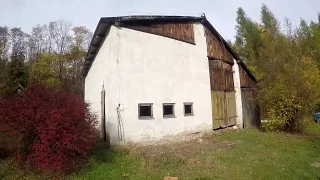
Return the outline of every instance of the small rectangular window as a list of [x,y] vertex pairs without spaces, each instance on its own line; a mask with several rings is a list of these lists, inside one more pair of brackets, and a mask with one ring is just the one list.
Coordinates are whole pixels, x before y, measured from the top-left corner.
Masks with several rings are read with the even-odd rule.
[[184,114],[187,115],[193,115],[193,103],[189,102],[188,103],[184,103]]
[[172,103],[163,103],[163,117],[175,117],[174,105],[176,104]]
[[153,116],[153,104],[151,103],[140,103],[142,104],[138,104],[139,118],[143,119],[144,118],[152,118]]

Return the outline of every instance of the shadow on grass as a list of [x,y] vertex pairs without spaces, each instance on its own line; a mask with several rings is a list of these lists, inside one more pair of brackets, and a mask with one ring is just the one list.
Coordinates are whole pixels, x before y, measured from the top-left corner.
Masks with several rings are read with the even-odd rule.
[[99,139],[93,150],[90,155],[93,160],[97,162],[111,162],[113,157],[116,152],[108,147],[107,143],[101,139]]
[[[290,134],[302,135],[319,136],[320,136],[320,123],[313,122],[315,121],[311,119],[306,119],[308,120],[304,120],[301,131],[293,132],[286,132]],[[261,132],[273,132],[266,129],[267,123],[268,122],[262,122],[260,126],[257,129]]]
[[[129,151],[124,149],[118,148],[108,148],[106,142],[99,140],[92,151],[89,156],[88,162],[85,162],[72,172],[61,173],[57,173],[43,172],[35,168],[27,166],[22,166],[13,158],[0,159],[0,180],[5,179],[31,179],[29,180],[38,179],[96,179],[91,177],[99,176],[100,178],[99,174],[104,177],[104,173],[110,171],[108,170],[116,169],[129,163],[126,156],[128,155]],[[97,171],[100,167],[103,171]]]
[[70,179],[110,179],[116,179],[123,178],[123,175],[128,173],[131,177],[134,173],[136,168],[139,164],[139,162],[133,160],[130,154],[130,150],[123,147],[113,147],[109,148],[103,140],[99,140],[96,145],[92,152],[91,152],[88,164],[79,171],[75,173],[68,177]]
[[314,122],[309,122],[309,123],[305,125],[303,133],[306,134],[311,135],[320,136],[320,123],[317,123],[313,121]]
[[125,156],[129,154],[129,150],[124,148],[118,147],[113,147],[109,148],[107,144],[107,143],[100,139],[97,143],[90,155],[91,159],[95,162],[100,163],[112,163],[114,162],[116,158],[120,158]]

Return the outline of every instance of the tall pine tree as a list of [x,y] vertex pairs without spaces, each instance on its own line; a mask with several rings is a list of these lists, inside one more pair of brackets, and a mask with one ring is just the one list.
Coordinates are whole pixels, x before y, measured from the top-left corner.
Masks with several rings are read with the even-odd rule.
[[8,65],[8,73],[7,92],[9,93],[13,93],[18,92],[24,89],[28,85],[28,81],[27,70],[25,62],[26,56],[26,36],[24,32],[19,28],[12,28],[11,31],[12,45],[12,49],[11,60]]

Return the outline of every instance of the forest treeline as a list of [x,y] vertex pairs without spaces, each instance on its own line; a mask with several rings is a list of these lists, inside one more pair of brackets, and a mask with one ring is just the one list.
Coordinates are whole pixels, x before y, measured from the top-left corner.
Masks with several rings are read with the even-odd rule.
[[320,99],[320,73],[319,69],[320,65],[320,15],[319,13],[317,21],[307,21],[301,18],[299,26],[293,26],[290,20],[286,17],[281,23],[267,6],[263,3],[261,10],[260,22],[254,22],[245,12],[242,8],[237,9],[236,28],[236,34],[235,41],[231,44],[239,55],[245,62],[258,80],[258,100],[260,104],[262,115],[271,121],[267,124],[267,129],[283,131],[301,131],[305,117],[311,118],[313,112],[318,110]]
[[[257,81],[258,99],[263,117],[270,120],[266,129],[284,131],[300,131],[304,123],[304,118],[310,116],[319,108],[320,96],[320,15],[319,13],[317,21],[308,21],[301,19],[299,26],[293,26],[288,17],[281,22],[264,3],[261,8],[260,22],[253,21],[241,7],[237,10],[235,42],[229,42],[256,77]],[[58,20],[48,24],[35,26],[30,33],[25,33],[19,28],[0,27],[0,99],[6,95],[18,92],[33,84],[39,84],[47,86],[56,86],[83,96],[83,79],[81,75],[82,67],[92,35],[91,31],[83,26],[73,26],[68,21]]]
[[83,80],[81,74],[81,72],[87,49],[89,45],[92,36],[92,32],[84,26],[73,26],[70,22],[62,20],[58,20],[47,24],[34,26],[29,34],[25,32],[20,28],[16,28],[0,27],[0,99],[5,96],[18,92],[31,85],[36,84],[47,86],[55,86],[75,93],[83,97]]

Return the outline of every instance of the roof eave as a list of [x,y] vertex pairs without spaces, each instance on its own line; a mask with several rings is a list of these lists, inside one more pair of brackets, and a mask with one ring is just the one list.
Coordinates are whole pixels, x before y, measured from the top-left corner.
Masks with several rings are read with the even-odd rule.
[[[83,77],[86,77],[97,54],[101,46],[101,44],[106,36],[107,29],[109,28],[110,24],[107,22],[102,19],[104,18],[101,18],[95,30],[94,34],[90,43],[89,47],[85,60],[83,67],[82,72]],[[103,24],[104,26],[103,28],[102,26]],[[102,27],[102,29],[100,28]]]

